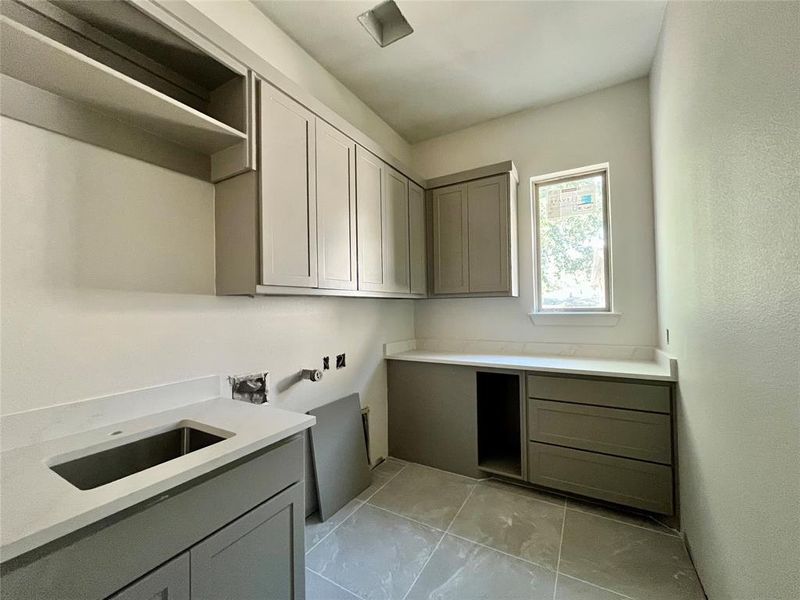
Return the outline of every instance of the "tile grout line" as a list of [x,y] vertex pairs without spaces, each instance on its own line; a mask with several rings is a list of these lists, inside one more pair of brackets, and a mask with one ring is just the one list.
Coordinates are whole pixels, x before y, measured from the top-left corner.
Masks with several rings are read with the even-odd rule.
[[405,469],[406,465],[404,464],[401,468],[388,479],[366,499],[362,501],[358,501],[361,503],[352,512],[320,539],[310,548],[305,553],[306,556],[318,546],[337,529],[348,520],[365,505],[367,505],[368,501]]
[[580,582],[585,584],[602,590],[617,595],[626,600],[637,600],[632,597],[615,590],[598,585],[598,584],[587,581],[574,576],[565,574],[564,577],[566,577]]
[[[462,475],[427,465],[422,464],[408,461],[403,461],[406,465],[410,465],[439,472],[451,476],[466,479],[472,482],[477,483],[483,482],[491,480],[491,477],[482,478],[480,479]],[[390,457],[397,461],[401,461],[401,459]]]
[[506,552],[485,544],[462,536],[451,531],[438,528],[407,516],[370,503],[368,506],[382,511],[392,515],[444,534],[446,534],[464,541],[503,555],[552,572],[556,572],[553,568]]
[[633,527],[647,531],[670,537],[674,537],[681,538],[678,533],[667,532],[652,528],[650,528],[607,516],[598,514],[587,510],[583,510],[579,508],[571,507],[567,507],[568,510],[595,517],[611,521],[616,523]]
[[[514,489],[509,489],[502,487],[489,485],[490,488],[502,491],[506,491],[511,494],[554,506],[562,506],[565,499],[566,501],[566,496],[560,496],[560,501],[557,502],[536,497],[532,494],[521,492]],[[494,481],[507,484],[508,486],[530,491],[536,494],[539,490],[533,488],[529,488],[510,483],[497,479],[480,480],[482,481]]]
[[344,587],[332,580],[318,572],[308,567],[306,567],[307,570],[321,578],[346,592],[359,600],[365,600],[361,596]]
[[564,501],[562,523],[562,525],[559,546],[559,550],[556,567],[555,576],[553,595],[553,600],[556,600],[560,567],[560,563],[563,546],[564,533],[567,515],[567,499],[565,496]]
[[461,540],[481,547],[508,557],[546,570],[554,573],[555,571],[553,568],[506,552],[485,544],[462,536],[451,532],[446,534]]
[[477,487],[476,483],[469,492],[447,527],[443,532],[439,540],[433,549],[407,591],[404,595],[402,600],[405,600],[419,579],[446,536],[452,525],[474,492]]

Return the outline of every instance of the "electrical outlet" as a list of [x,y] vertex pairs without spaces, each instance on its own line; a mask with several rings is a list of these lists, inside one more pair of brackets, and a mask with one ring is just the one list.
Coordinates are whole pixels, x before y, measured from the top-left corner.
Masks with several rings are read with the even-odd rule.
[[323,370],[329,370],[330,368],[330,360],[329,356],[324,356],[322,360],[323,366]]
[[336,356],[336,369],[341,369],[346,367],[346,355],[347,354],[343,353]]

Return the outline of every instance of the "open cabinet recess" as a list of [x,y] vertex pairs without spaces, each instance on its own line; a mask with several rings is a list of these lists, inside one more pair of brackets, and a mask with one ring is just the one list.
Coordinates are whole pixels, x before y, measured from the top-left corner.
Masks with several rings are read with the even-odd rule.
[[[103,132],[112,149],[134,155],[133,142],[129,153],[119,147],[120,123],[155,143],[158,139],[168,146],[161,152],[141,151],[139,158],[158,163],[160,154],[183,152],[184,158],[162,165],[215,181],[248,169],[251,163],[249,136],[252,129],[252,84],[246,68],[232,60],[210,54],[211,48],[199,48],[135,6],[119,0],[92,2],[69,0],[38,1],[10,0],[2,2],[2,68],[4,88],[12,97],[3,103],[3,114],[77,138],[102,145]],[[32,88],[38,89],[36,101],[31,101]],[[38,105],[38,113],[22,104]]]
[[478,430],[478,468],[483,471],[508,477],[520,479],[524,478],[523,452],[523,432],[522,428],[524,404],[521,392],[521,375],[516,373],[478,371],[476,375]]

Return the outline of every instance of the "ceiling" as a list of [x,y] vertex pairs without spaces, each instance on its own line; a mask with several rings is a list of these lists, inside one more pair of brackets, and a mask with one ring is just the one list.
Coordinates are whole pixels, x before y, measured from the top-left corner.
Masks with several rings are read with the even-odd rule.
[[356,17],[380,1],[252,0],[256,6],[406,139],[414,143],[529,107],[542,106],[636,78],[648,74],[657,43],[666,1],[429,1],[395,0],[415,32],[385,48],[380,48],[358,22]]

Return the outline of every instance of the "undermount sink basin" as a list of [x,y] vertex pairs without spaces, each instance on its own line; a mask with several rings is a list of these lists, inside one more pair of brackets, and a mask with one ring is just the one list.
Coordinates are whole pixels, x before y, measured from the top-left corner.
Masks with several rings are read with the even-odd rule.
[[182,426],[174,429],[62,463],[50,466],[53,471],[78,489],[85,490],[93,489],[220,442],[227,438],[188,426]]

